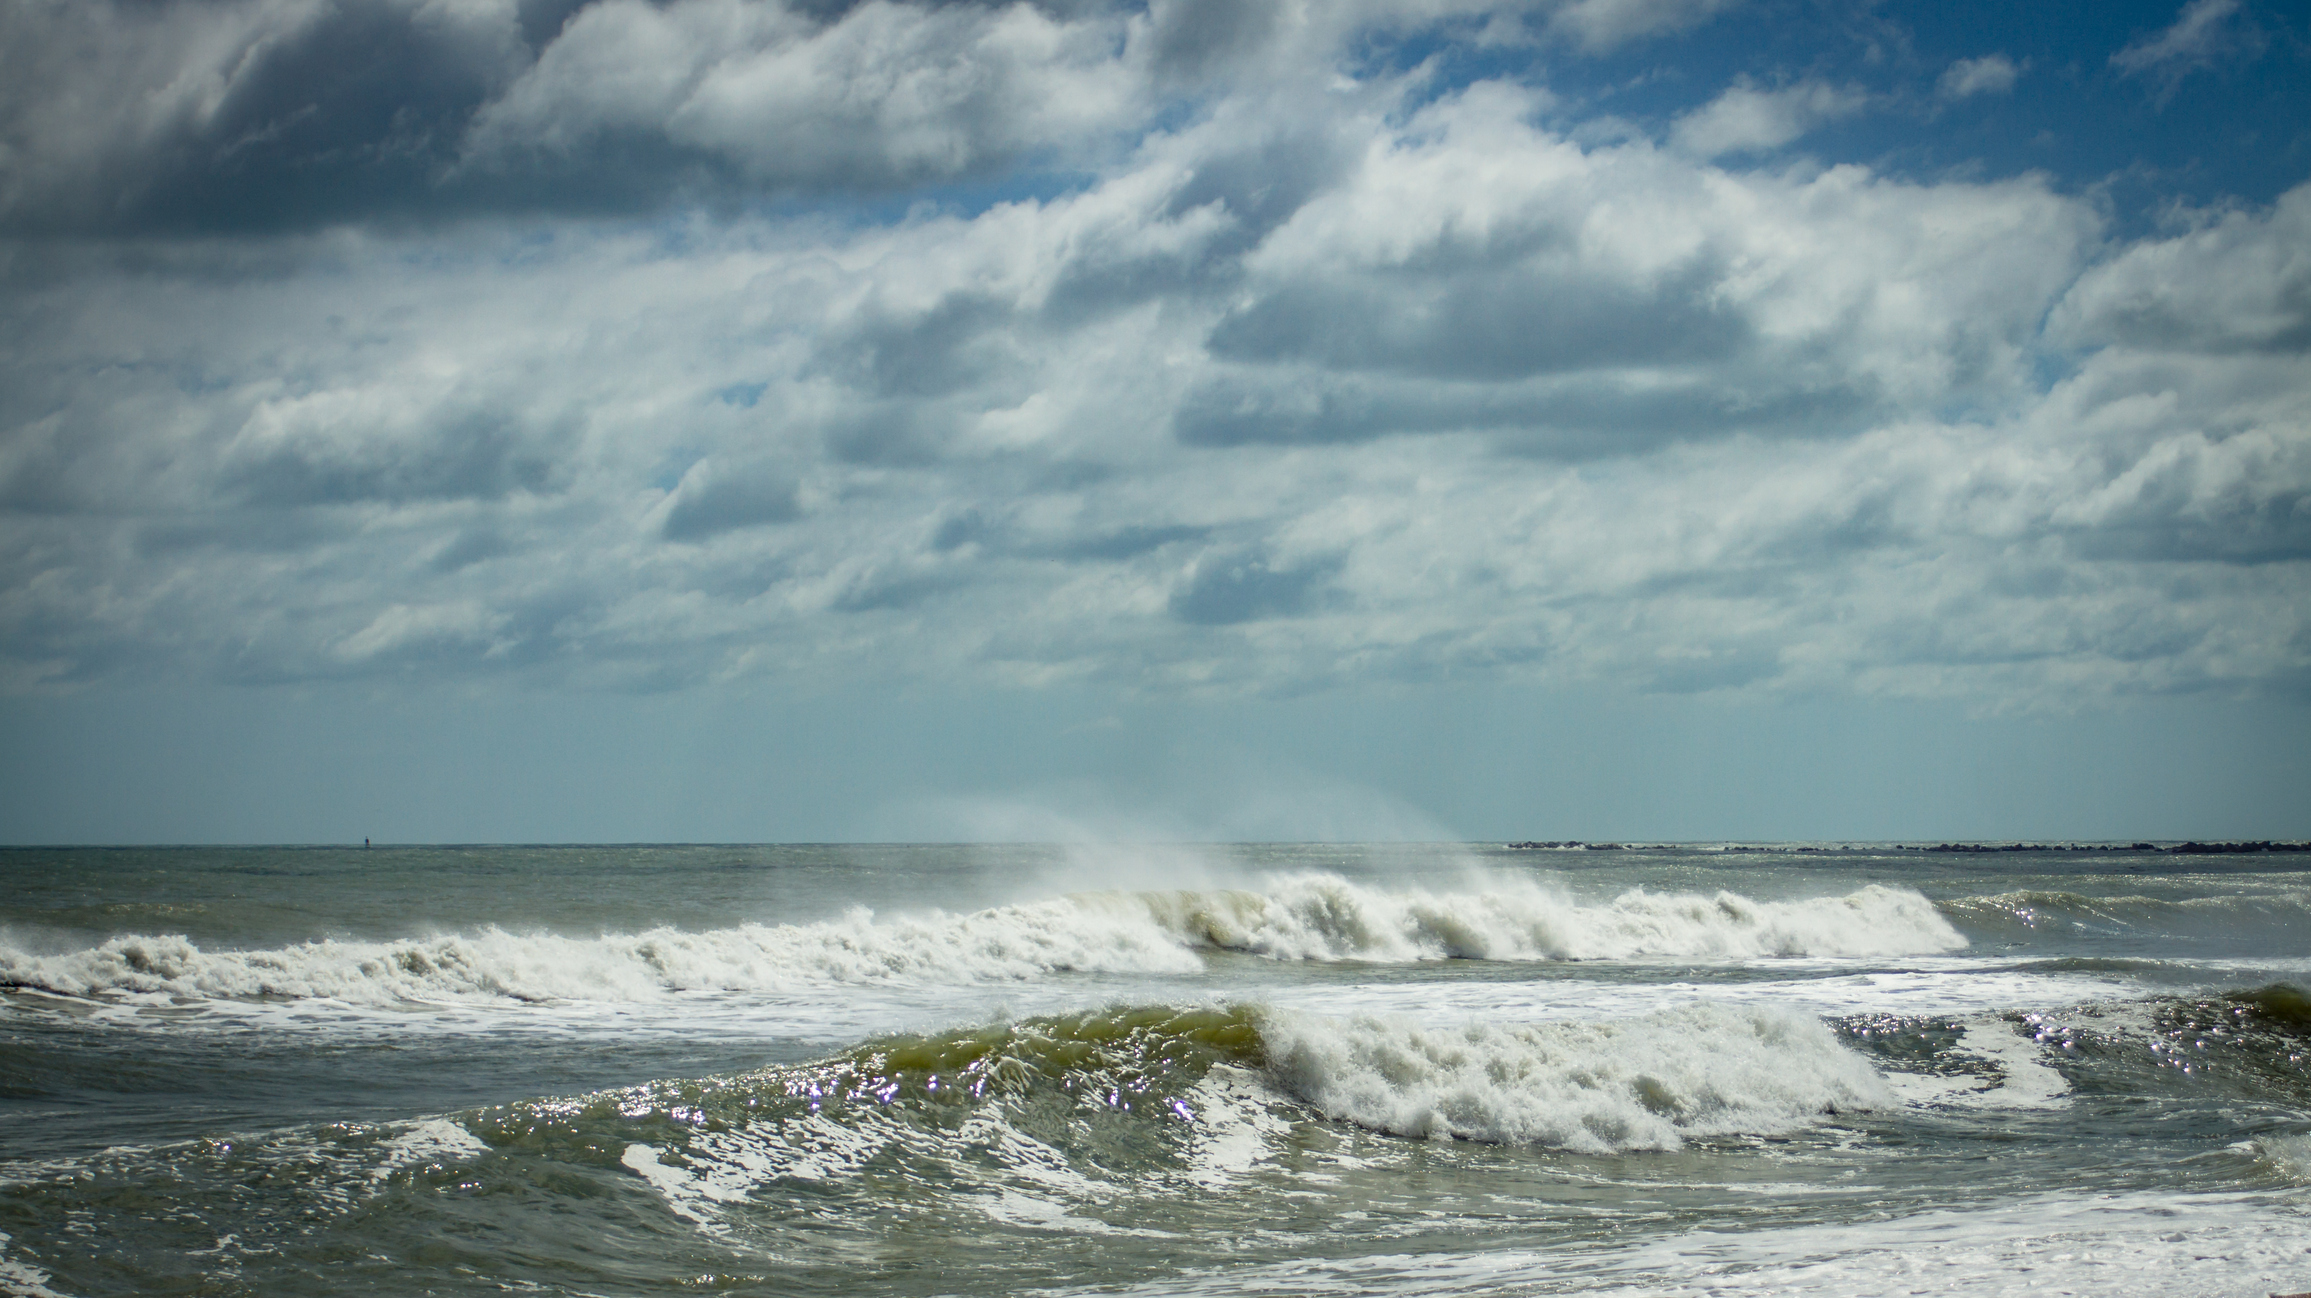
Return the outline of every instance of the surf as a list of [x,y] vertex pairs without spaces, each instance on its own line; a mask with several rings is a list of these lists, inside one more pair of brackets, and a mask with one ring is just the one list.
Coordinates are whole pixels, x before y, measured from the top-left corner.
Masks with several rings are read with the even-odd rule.
[[323,939],[249,951],[201,943],[181,934],[122,934],[76,950],[40,953],[0,941],[0,984],[69,996],[324,1000],[364,1005],[655,1001],[687,993],[779,993],[842,985],[921,986],[999,984],[1071,974],[1193,975],[1218,952],[1289,961],[1403,964],[1433,961],[1717,960],[1929,954],[1960,949],[1968,942],[1919,892],[1875,884],[1838,896],[1764,902],[1733,893],[1665,893],[1633,888],[1602,904],[1583,903],[1535,880],[1495,878],[1465,892],[1376,886],[1321,872],[1299,872],[1238,889],[1082,892],[964,913],[881,914],[860,905],[826,921],[579,936],[495,927],[386,941]]

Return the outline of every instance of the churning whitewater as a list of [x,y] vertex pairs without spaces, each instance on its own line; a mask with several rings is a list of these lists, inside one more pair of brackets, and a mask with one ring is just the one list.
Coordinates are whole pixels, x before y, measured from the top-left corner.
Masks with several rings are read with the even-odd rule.
[[197,849],[0,853],[0,1294],[661,1293],[693,1289],[784,1294],[2010,1292],[2130,1293],[2155,1268],[2164,1293],[2237,1295],[2311,1287],[2311,859],[2190,857],[2139,849],[1985,855],[1844,847],[1796,853],[1717,846],[1540,854],[1483,846],[1243,846],[1081,855],[1054,848]]
[[73,996],[139,993],[208,998],[323,998],[370,1004],[434,1000],[641,1001],[687,991],[778,992],[843,983],[986,983],[1071,973],[1178,974],[1201,970],[1201,951],[1236,952],[1276,959],[1391,963],[1442,960],[1740,959],[1761,957],[1906,955],[1960,949],[1967,943],[1920,893],[1872,884],[1845,896],[1763,903],[1733,893],[1659,894],[1633,888],[1604,905],[1584,906],[1533,880],[1502,877],[1466,893],[1362,887],[1331,873],[1303,872],[1272,879],[1256,890],[1092,892],[962,914],[878,917],[868,906],[852,906],[838,919],[805,924],[748,924],[696,933],[669,928],[582,938],[498,927],[392,941],[321,940],[264,950],[205,950],[183,934],[126,934],[86,948],[43,955],[0,944],[0,983]]

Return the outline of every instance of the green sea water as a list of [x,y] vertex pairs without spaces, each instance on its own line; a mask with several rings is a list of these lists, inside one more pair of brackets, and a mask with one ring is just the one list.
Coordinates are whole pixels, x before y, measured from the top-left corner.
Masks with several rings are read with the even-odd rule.
[[0,851],[0,1292],[17,1294],[662,1293],[2110,1293],[2261,1294],[2311,1286],[2311,859],[2110,849],[1980,855],[1841,845],[1707,845],[1587,852],[1438,845],[96,849]]

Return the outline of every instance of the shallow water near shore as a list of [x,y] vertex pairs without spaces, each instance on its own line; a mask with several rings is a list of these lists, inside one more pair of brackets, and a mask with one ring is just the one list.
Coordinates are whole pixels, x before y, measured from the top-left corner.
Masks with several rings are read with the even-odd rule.
[[2245,1295],[2311,1287],[2311,857],[2106,850],[1979,855],[1826,844],[1804,854],[1741,844],[1578,852],[1442,845],[78,849],[0,853],[0,1293],[1301,1293],[2140,1292]]

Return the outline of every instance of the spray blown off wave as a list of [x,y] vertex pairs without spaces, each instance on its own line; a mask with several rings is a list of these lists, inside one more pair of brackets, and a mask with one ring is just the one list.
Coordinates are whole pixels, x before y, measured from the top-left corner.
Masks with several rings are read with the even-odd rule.
[[1396,962],[1456,958],[1508,960],[1665,958],[1694,959],[1921,954],[1959,949],[1968,943],[1918,892],[1872,884],[1845,896],[1763,903],[1724,890],[1708,896],[1631,890],[1602,906],[1582,906],[1551,887],[1523,878],[1489,879],[1476,891],[1451,893],[1366,888],[1325,872],[1278,877],[1260,891],[1144,893],[1117,896],[1109,905],[1141,904],[1186,942],[1280,958]]
[[476,932],[388,942],[321,941],[257,951],[206,951],[182,936],[122,936],[85,950],[58,955],[32,955],[0,947],[0,982],[71,995],[158,993],[212,997],[328,998],[360,1003],[515,1000],[641,1001],[685,991],[776,992],[827,984],[977,982],[1032,978],[1056,971],[1188,973],[1202,967],[1195,954],[1143,917],[1107,917],[1064,899],[961,915],[880,918],[859,907],[837,920],[805,925],[744,925],[699,933],[671,929],[589,938],[511,933],[493,926]]
[[1223,950],[1279,959],[1397,963],[1452,958],[1514,960],[1896,955],[1954,950],[1966,942],[1917,892],[1871,885],[1846,896],[1764,903],[1723,891],[1712,896],[1631,891],[1603,906],[1584,906],[1532,881],[1510,878],[1462,894],[1374,888],[1311,872],[1274,879],[1260,890],[1085,893],[965,914],[879,917],[863,907],[823,923],[580,937],[485,930],[391,942],[317,941],[263,951],[205,950],[184,936],[125,935],[79,951],[39,955],[0,946],[0,983],[81,996],[139,993],[232,998],[326,998],[366,1004],[454,1001],[641,1001],[684,992],[781,992],[831,984],[958,984],[1039,978],[1058,973],[1184,974],[1202,970],[1201,951]]

